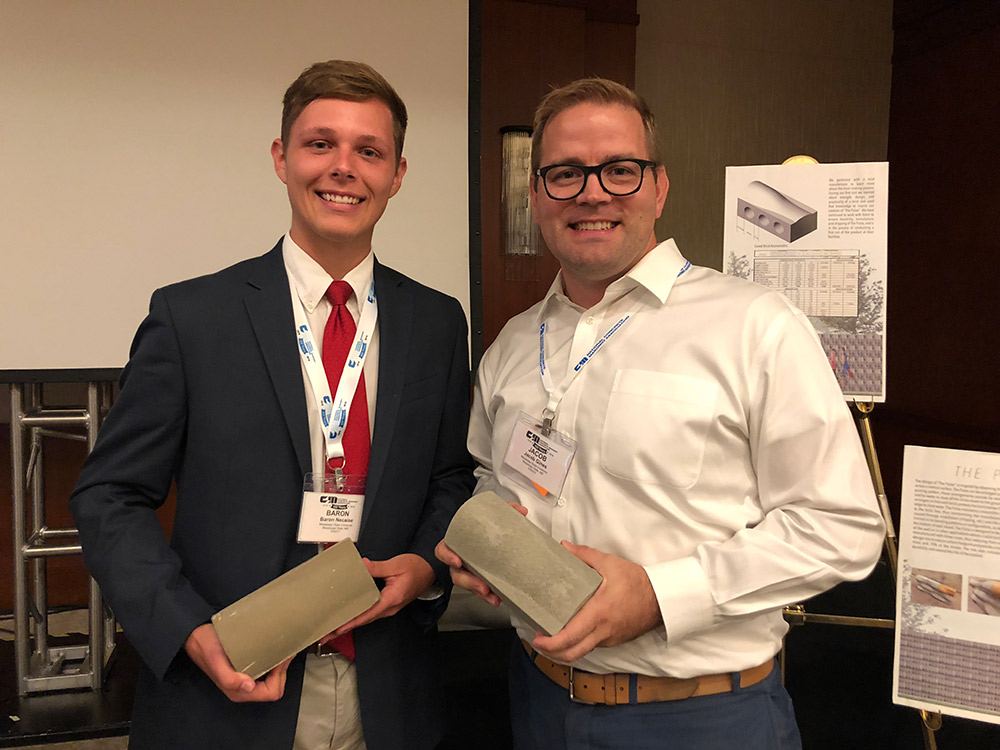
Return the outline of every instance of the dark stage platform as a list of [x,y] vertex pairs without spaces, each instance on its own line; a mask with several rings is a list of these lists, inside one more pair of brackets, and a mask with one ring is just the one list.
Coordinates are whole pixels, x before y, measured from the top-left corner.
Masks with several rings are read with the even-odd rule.
[[[15,747],[34,744],[63,742],[127,734],[139,661],[138,656],[124,637],[119,634],[118,643],[109,664],[110,671],[103,691],[76,690],[31,694],[22,698],[17,695],[13,641],[0,641],[0,747]],[[76,645],[80,639],[50,637],[52,645]]]

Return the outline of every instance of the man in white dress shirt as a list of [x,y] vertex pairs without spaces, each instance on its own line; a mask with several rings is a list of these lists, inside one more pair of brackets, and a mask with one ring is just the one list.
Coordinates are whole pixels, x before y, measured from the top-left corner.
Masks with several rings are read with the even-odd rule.
[[[865,577],[878,558],[884,528],[854,425],[815,334],[804,315],[776,292],[687,263],[671,239],[658,244],[653,230],[669,189],[651,114],[640,96],[611,80],[583,79],[547,94],[535,114],[531,194],[535,219],[561,270],[543,301],[509,321],[479,365],[468,447],[479,463],[477,491],[491,490],[526,509],[528,517],[605,577],[600,589],[560,632],[548,637],[514,619],[522,643],[512,656],[510,675],[515,748],[557,748],[796,748],[801,746],[790,701],[773,664],[786,628],[781,609],[847,580]],[[522,471],[523,436],[529,430],[574,455],[569,466],[527,476]],[[497,598],[442,542],[436,554],[451,566],[453,580],[496,604]]]

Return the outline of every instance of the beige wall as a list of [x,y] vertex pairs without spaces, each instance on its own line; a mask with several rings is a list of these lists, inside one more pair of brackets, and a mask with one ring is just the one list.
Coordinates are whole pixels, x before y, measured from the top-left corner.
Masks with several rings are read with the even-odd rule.
[[725,166],[779,163],[791,155],[808,154],[823,162],[878,161],[886,159],[892,46],[892,0],[770,0],[748,3],[737,0],[639,0],[640,23],[637,34],[636,88],[649,102],[658,121],[671,188],[657,231],[660,238],[675,237],[683,253],[695,263],[722,268],[724,173]]
[[269,249],[288,228],[289,210],[284,188],[274,173],[268,146],[280,130],[281,99],[286,86],[311,62],[339,57],[369,61],[391,81],[407,104],[411,121],[404,147],[410,170],[376,231],[374,245],[381,260],[468,303],[468,4],[462,0],[368,0],[290,0],[284,3],[217,0],[176,0],[132,3],[113,0],[0,0],[0,166],[0,205],[4,221],[0,260],[0,369],[115,368],[127,360],[129,343],[156,286],[212,271]]

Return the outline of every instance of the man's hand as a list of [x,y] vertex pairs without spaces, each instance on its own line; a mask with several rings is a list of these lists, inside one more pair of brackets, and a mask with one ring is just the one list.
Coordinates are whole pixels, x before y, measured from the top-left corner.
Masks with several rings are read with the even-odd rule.
[[602,575],[605,579],[593,596],[567,624],[554,636],[537,635],[532,644],[535,649],[555,659],[566,662],[572,662],[584,656],[595,648],[619,645],[652,630],[662,623],[662,618],[652,586],[645,571],[641,566],[616,556],[601,552],[592,548],[563,541],[563,546]]
[[[488,603],[494,606],[499,606],[501,602],[499,598],[484,581],[465,569],[463,560],[442,540],[435,548],[435,556],[444,564],[448,565],[453,583],[457,586],[469,590]],[[523,516],[527,516],[528,511],[525,507],[513,502],[508,503]]]
[[500,605],[500,600],[484,581],[471,573],[465,568],[462,559],[442,540],[435,548],[435,557],[448,566],[453,584],[470,591],[486,602],[496,607]]
[[428,562],[418,555],[411,553],[405,553],[383,561],[371,561],[366,558],[364,561],[372,577],[384,579],[380,601],[323,639],[324,641],[347,632],[377,619],[394,615],[427,589],[433,583],[435,578],[433,570]]
[[196,628],[189,636],[184,645],[185,651],[192,660],[232,702],[266,702],[275,701],[282,697],[286,680],[286,675],[291,659],[287,660],[273,669],[261,681],[255,681],[248,674],[236,672],[224,651],[212,624],[207,623]]

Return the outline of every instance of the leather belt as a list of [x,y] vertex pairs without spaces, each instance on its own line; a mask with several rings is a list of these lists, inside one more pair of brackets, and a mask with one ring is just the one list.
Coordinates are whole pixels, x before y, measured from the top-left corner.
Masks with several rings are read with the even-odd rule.
[[[677,678],[666,676],[650,676],[622,673],[598,674],[581,670],[554,662],[536,651],[522,638],[521,643],[533,664],[549,679],[569,691],[569,696],[574,702],[591,704],[618,705],[668,701],[731,692],[734,686],[733,673],[710,674],[691,678]],[[739,686],[745,688],[759,683],[771,673],[774,663],[773,657],[762,664],[739,672]]]

